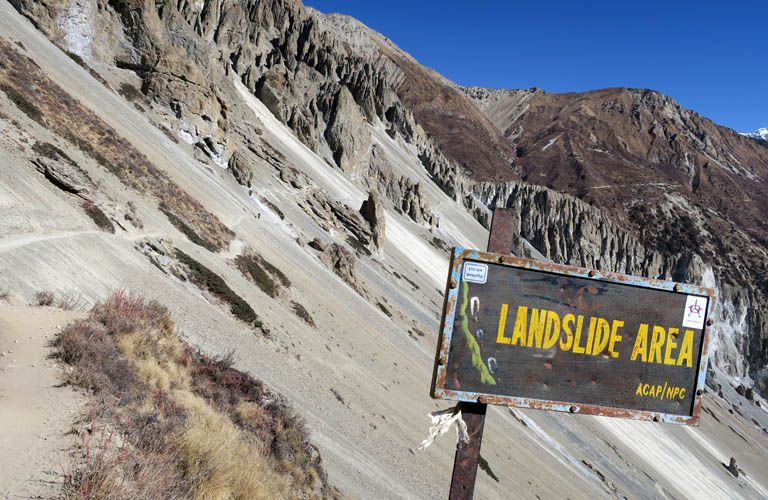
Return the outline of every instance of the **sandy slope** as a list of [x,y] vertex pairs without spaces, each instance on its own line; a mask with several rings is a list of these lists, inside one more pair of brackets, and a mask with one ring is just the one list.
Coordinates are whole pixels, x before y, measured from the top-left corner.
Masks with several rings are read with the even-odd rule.
[[84,314],[48,308],[0,305],[0,451],[0,499],[48,497],[57,493],[68,459],[67,449],[73,444],[73,436],[67,435],[84,397],[68,387],[56,387],[60,383],[57,373],[60,369],[55,362],[47,358],[51,350],[48,344],[58,330]]

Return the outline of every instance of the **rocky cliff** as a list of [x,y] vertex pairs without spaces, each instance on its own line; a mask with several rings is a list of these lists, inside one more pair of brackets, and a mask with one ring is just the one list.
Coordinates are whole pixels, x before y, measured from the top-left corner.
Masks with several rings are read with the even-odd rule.
[[[677,279],[696,279],[701,273],[688,274],[682,269],[691,261],[713,269],[718,286],[742,290],[747,304],[746,337],[741,354],[749,361],[751,374],[762,373],[768,358],[764,289],[768,289],[768,207],[762,194],[768,175],[768,148],[687,110],[668,97],[648,90],[610,89],[580,94],[551,94],[536,90],[497,90],[461,88],[420,64],[389,41],[348,16],[322,14],[295,2],[246,1],[159,3],[89,0],[43,4],[33,0],[14,0],[16,7],[65,48],[79,55],[135,72],[141,79],[141,90],[152,102],[169,109],[168,126],[215,164],[229,165],[254,133],[230,106],[234,75],[309,148],[351,177],[363,179],[413,220],[434,227],[440,223],[418,183],[409,176],[395,173],[373,144],[369,124],[379,124],[390,135],[411,145],[434,182],[488,227],[489,208],[502,204],[521,206],[521,233],[540,252],[556,261]],[[517,184],[517,180],[550,188],[554,193]]]

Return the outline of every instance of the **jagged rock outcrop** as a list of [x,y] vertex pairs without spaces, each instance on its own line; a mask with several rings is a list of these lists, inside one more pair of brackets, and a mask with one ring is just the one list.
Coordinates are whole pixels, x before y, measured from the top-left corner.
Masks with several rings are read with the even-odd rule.
[[333,152],[334,161],[340,168],[349,174],[356,174],[364,163],[369,151],[371,140],[370,133],[360,132],[366,129],[366,120],[347,87],[342,87],[336,95],[335,100],[331,108],[330,119],[324,135],[329,146]]
[[426,195],[420,184],[405,176],[399,176],[395,174],[385,155],[375,145],[372,149],[371,161],[366,178],[369,182],[369,189],[375,189],[384,194],[394,205],[398,209],[407,215],[416,223],[424,223],[432,227],[439,227],[439,217],[432,212]]
[[513,207],[518,215],[520,235],[528,241],[546,258],[560,263],[678,281],[700,280],[703,272],[703,265],[700,257],[690,253],[678,255],[664,255],[646,247],[635,237],[614,223],[606,213],[577,199],[542,187],[516,182],[509,182],[498,185],[479,183],[473,187],[474,195],[488,207]]
[[374,246],[378,249],[382,248],[384,244],[386,233],[386,222],[383,205],[378,196],[375,192],[370,192],[368,199],[364,201],[360,209],[360,213],[370,226]]

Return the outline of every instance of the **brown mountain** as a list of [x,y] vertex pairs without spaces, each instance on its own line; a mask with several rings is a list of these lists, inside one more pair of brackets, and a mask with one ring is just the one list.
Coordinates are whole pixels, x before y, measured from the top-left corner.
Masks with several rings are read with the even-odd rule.
[[[618,88],[579,93],[556,94],[535,90],[491,90],[471,88],[465,90],[505,136],[517,145],[517,167],[525,181],[574,195],[605,210],[616,222],[638,234],[655,249],[673,252],[693,250],[709,260],[724,264],[733,262],[765,289],[768,206],[764,188],[768,179],[768,148],[765,143],[741,135],[681,106],[671,98],[654,91]],[[733,282],[743,282],[741,274],[723,265],[722,272]]]

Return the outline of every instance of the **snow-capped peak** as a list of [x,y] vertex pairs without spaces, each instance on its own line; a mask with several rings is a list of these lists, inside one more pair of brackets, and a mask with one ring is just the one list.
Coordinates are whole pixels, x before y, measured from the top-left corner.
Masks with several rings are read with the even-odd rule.
[[757,139],[768,141],[768,128],[759,128],[759,129],[753,132],[743,134],[743,135]]

